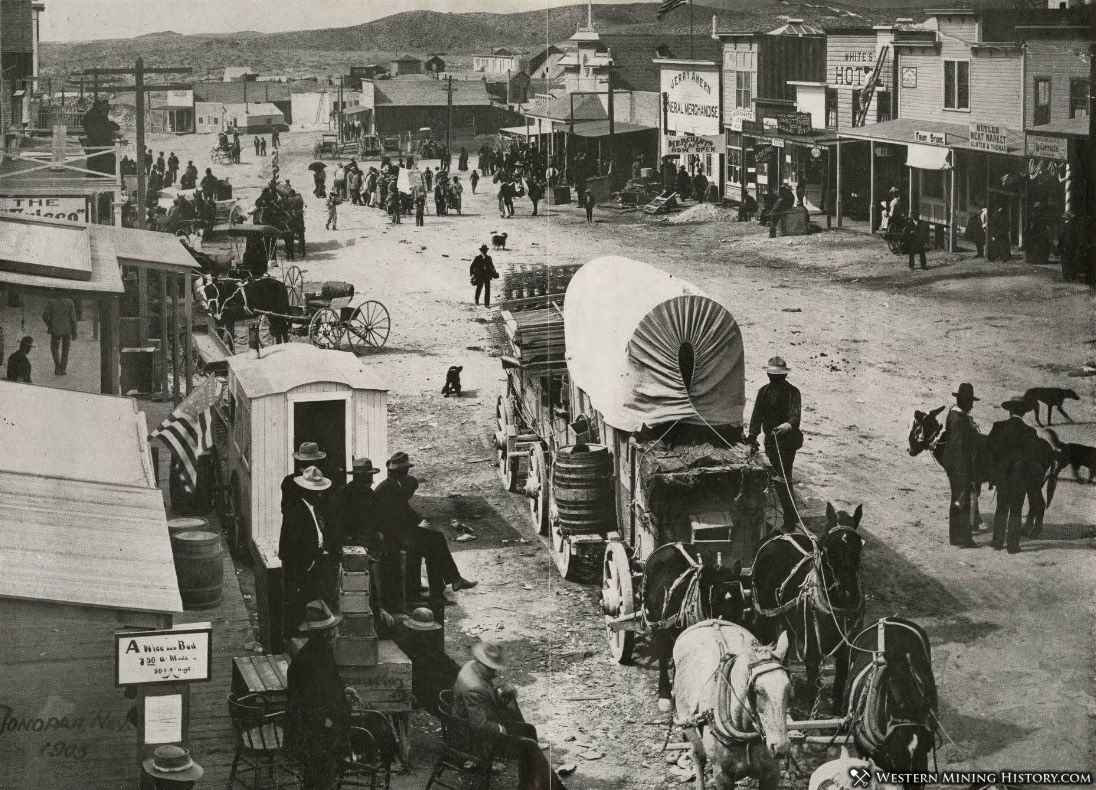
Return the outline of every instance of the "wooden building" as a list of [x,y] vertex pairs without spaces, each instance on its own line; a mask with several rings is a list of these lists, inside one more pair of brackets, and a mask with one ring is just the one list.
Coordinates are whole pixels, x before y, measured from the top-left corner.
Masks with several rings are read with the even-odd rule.
[[4,681],[0,705],[0,789],[19,790],[36,787],[54,790],[109,790],[136,786],[140,753],[137,730],[127,716],[133,703],[115,683],[115,631],[171,628],[174,613],[182,609],[172,558],[162,496],[154,478],[144,417],[132,400],[5,382],[0,382],[0,401],[6,405],[0,428],[0,546],[0,676]]

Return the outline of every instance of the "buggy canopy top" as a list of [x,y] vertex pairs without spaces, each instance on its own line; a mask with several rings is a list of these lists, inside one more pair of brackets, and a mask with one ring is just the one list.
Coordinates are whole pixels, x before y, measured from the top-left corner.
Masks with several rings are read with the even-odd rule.
[[745,400],[744,353],[740,329],[728,310],[688,282],[665,273],[645,263],[609,255],[592,261],[580,268],[567,287],[563,311],[568,370],[575,385],[585,392],[605,422],[618,430],[636,432],[646,427],[679,422],[720,428],[742,425]]

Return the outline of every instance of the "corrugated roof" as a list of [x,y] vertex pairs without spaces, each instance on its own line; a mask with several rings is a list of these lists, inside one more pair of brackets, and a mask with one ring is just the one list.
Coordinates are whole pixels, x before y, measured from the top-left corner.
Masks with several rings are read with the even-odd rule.
[[218,102],[227,104],[238,103],[275,102],[290,101],[291,90],[289,84],[264,82],[220,82],[218,83],[194,83],[193,88],[195,101],[210,102]]
[[201,267],[182,245],[180,239],[168,233],[121,227],[100,225],[90,225],[93,234],[105,233],[112,237],[117,257],[123,261],[147,262],[178,267],[185,271]]
[[[571,102],[570,93],[562,96],[549,98],[538,97],[525,108],[525,115],[535,117],[548,118],[559,121],[569,121],[571,117]],[[576,94],[574,105],[574,117],[576,121],[602,120],[607,118],[606,110],[596,96]]]
[[806,25],[802,19],[789,19],[786,24],[771,31],[769,31],[769,35],[792,36],[805,36],[824,35],[823,31],[810,25]]
[[264,349],[260,358],[250,351],[230,357],[228,363],[230,372],[248,397],[257,398],[286,392],[305,384],[320,382],[338,383],[357,390],[387,391],[387,387],[352,353],[320,349],[305,343],[285,343]]
[[[610,133],[608,120],[600,121],[587,121],[574,124],[574,132],[575,136],[592,138],[607,137]],[[657,129],[658,127],[617,121],[614,125],[613,133],[617,135]]]
[[[395,79],[375,82],[375,106],[433,106],[442,107],[447,106],[447,94],[445,82],[433,79],[419,80],[400,80]],[[489,106],[491,102],[484,83],[471,81],[454,86],[452,100],[453,106]]]

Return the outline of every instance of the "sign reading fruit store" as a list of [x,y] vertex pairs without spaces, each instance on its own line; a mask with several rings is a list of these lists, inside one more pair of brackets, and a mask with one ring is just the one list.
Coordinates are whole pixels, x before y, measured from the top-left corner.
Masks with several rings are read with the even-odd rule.
[[673,131],[678,134],[689,133],[700,136],[712,136],[721,134],[720,123],[720,81],[719,68],[715,65],[690,64],[686,66],[678,65],[664,65],[661,72],[664,132]]

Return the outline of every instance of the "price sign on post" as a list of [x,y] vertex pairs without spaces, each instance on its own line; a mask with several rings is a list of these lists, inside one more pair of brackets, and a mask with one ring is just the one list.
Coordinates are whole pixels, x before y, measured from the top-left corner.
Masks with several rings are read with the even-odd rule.
[[193,682],[210,680],[212,642],[210,626],[188,627],[176,630],[116,632],[116,685],[121,686],[186,681]]

